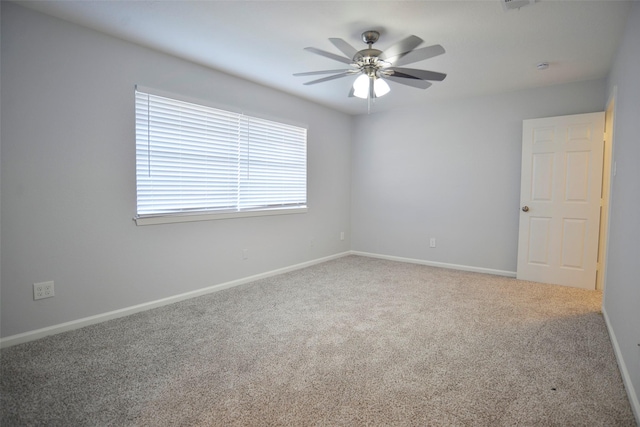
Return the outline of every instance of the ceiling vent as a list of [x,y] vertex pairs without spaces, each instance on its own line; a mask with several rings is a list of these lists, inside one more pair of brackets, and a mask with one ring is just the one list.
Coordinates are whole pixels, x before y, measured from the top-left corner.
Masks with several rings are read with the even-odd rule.
[[522,7],[534,4],[536,0],[500,0],[503,8],[505,12],[516,9],[520,9]]

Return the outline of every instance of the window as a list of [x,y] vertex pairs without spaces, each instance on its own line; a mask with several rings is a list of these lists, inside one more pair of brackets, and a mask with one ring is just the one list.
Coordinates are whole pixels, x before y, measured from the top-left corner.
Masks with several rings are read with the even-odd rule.
[[137,221],[138,225],[240,216],[301,212],[306,211],[306,129],[147,93],[138,87],[135,92],[136,132]]

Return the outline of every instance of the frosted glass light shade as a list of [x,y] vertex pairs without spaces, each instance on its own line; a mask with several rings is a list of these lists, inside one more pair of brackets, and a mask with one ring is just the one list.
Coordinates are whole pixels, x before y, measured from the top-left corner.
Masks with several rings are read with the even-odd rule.
[[380,97],[386,94],[390,91],[390,88],[387,82],[380,78],[377,78],[374,82],[374,90],[376,97]]
[[369,94],[369,90],[370,80],[368,76],[364,74],[362,74],[353,82],[354,96],[363,99],[367,99]]

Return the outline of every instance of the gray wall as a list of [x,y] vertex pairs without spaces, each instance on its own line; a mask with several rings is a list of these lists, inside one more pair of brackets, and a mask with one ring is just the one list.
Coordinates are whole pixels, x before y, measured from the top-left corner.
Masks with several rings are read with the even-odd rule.
[[606,274],[604,296],[604,308],[617,343],[622,361],[621,365],[627,373],[635,400],[636,417],[640,423],[640,403],[638,399],[640,392],[640,334],[640,82],[640,3],[636,2],[633,6],[609,81],[610,95],[617,86],[617,92],[615,105],[613,158],[617,166],[617,172],[612,181],[608,262]]
[[[1,333],[3,337],[139,304],[350,250],[349,202],[351,118],[318,105],[22,8],[12,3],[2,2],[2,26],[1,221]],[[132,220],[135,210],[134,84],[160,89],[308,126],[308,213],[302,214],[137,227]],[[56,297],[37,301],[32,300],[32,283],[54,279]],[[243,248],[248,249],[249,260],[242,260]],[[347,239],[340,241],[340,231],[345,231]]]
[[[428,103],[416,109],[373,114],[355,119],[354,128],[352,186],[352,250],[508,272],[516,271],[518,234],[522,120],[527,119],[600,111],[604,109],[606,87],[604,79],[441,103]],[[436,237],[436,248],[429,248],[429,237]]]

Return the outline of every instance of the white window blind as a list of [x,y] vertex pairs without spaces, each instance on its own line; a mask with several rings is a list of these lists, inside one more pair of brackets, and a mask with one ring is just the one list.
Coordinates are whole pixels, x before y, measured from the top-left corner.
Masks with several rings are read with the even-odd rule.
[[227,213],[306,207],[306,129],[147,93],[137,89],[135,94],[136,110],[136,165],[137,187],[137,218],[153,217],[169,215]]

